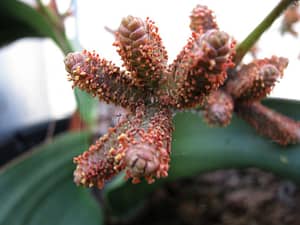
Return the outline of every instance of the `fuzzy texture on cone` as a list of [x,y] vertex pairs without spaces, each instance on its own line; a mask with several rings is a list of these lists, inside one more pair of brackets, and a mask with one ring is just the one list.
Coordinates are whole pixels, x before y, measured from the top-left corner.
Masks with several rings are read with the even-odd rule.
[[295,121],[287,117],[264,106],[258,102],[251,103],[241,103],[236,107],[236,111],[239,116],[246,121],[255,128],[258,133],[271,139],[275,142],[281,145],[285,145],[299,143],[300,139],[300,128],[299,124]]
[[172,118],[171,111],[166,108],[157,108],[155,107],[146,109],[142,106],[137,108],[136,114],[133,116],[131,115],[122,121],[114,128],[110,129],[108,133],[102,137],[86,151],[81,155],[74,158],[74,162],[77,166],[74,172],[74,179],[75,183],[89,187],[96,186],[101,189],[105,182],[113,177],[121,171],[125,169],[127,178],[132,178],[132,183],[138,183],[143,176],[149,184],[154,182],[154,177],[158,178],[167,176],[169,167],[172,125]]
[[283,71],[288,64],[288,60],[286,58],[273,56],[269,59],[265,58],[266,59],[254,60],[252,63],[242,66],[237,75],[226,83],[226,91],[231,94],[233,98],[239,101],[247,101],[249,102],[258,101],[262,99],[268,95],[276,84],[277,80],[283,76]]
[[138,105],[147,101],[151,101],[148,99],[150,98],[144,90],[136,85],[132,79],[130,73],[122,70],[113,64],[113,63],[99,57],[99,55],[94,52],[85,51],[81,52],[69,53],[65,59],[65,64],[68,75],[68,79],[73,82],[73,85],[97,97],[101,100],[107,103],[113,103],[127,108],[134,109]]
[[210,30],[202,35],[194,34],[193,38],[189,39],[188,43],[170,66],[170,70],[173,76],[172,78],[175,82],[175,93],[170,93],[175,95],[176,103],[176,108],[188,108],[193,107],[198,104],[203,104],[204,99],[209,93],[218,89],[224,82],[227,77],[227,69],[233,67],[232,57],[234,53],[233,49],[234,47],[234,43],[226,33],[218,30]]
[[158,29],[153,22],[147,18],[145,22],[139,18],[131,16],[126,16],[122,21],[120,26],[118,30],[116,42],[113,44],[119,48],[117,50],[120,55],[124,63],[126,69],[132,72],[132,76],[142,85],[150,85],[156,83],[162,79],[162,74],[166,66],[168,57],[165,48],[162,43],[162,41],[158,33]]

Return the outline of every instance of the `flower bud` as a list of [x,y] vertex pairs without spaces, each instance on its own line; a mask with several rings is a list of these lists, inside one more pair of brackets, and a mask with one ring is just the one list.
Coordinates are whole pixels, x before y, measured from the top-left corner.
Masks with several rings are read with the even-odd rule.
[[199,5],[197,5],[193,10],[191,15],[190,18],[191,22],[190,23],[190,29],[198,33],[204,33],[209,30],[212,29],[218,29],[218,26],[216,22],[215,16],[212,10],[208,9],[207,6]]
[[118,52],[122,59],[127,70],[132,71],[132,75],[137,83],[144,86],[151,86],[155,84],[162,79],[162,74],[164,70],[167,63],[167,53],[163,45],[160,37],[158,33],[158,28],[154,24],[154,22],[148,19],[144,21],[139,18],[131,16],[126,16],[122,21],[118,31],[115,44],[118,48]]

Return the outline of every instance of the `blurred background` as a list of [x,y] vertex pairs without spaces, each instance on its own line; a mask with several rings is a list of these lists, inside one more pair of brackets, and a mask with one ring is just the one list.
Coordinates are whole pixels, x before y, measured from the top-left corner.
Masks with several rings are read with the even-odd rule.
[[[112,33],[108,32],[105,27],[113,30],[117,28],[123,16],[130,14],[144,18],[148,16],[157,23],[160,33],[169,55],[170,62],[174,59],[190,35],[189,22],[189,16],[191,11],[196,4],[208,5],[215,12],[220,28],[235,37],[238,42],[244,39],[249,32],[257,25],[279,0],[257,1],[246,1],[232,0],[222,1],[216,0],[164,1],[159,0],[145,1],[134,0],[122,1],[115,0],[105,1],[90,0],[90,1],[77,0],[71,1],[61,0],[57,2],[59,10],[65,12],[71,5],[74,15],[65,19],[67,35],[78,49],[83,48],[90,50],[95,50],[102,56],[120,65],[120,59],[112,44],[114,40]],[[21,128],[47,121],[62,119],[70,116],[75,109],[75,101],[73,92],[71,88],[71,84],[67,81],[63,63],[63,55],[57,46],[50,40],[45,39],[27,38],[13,43],[0,50],[0,64],[1,68],[0,85],[0,136],[4,138]],[[298,57],[300,52],[300,43],[298,39],[287,33],[283,37],[280,33],[281,17],[262,37],[257,46],[257,57],[268,57],[274,54],[290,58],[290,63],[285,73],[285,77],[274,89],[270,96],[293,99],[300,99],[300,94],[298,90],[300,65]],[[244,61],[253,59],[249,54]],[[35,1],[24,1],[33,5]],[[233,10],[238,7],[239,11]]]

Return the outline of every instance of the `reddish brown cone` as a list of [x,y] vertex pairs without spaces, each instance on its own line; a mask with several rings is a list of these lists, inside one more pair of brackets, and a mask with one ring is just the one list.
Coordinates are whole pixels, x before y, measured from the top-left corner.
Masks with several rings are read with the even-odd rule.
[[[178,56],[171,66],[170,70],[172,71],[173,79],[177,88],[175,93],[170,93],[176,96],[177,104],[175,105],[179,108],[188,108],[203,103],[204,98],[212,91],[217,90],[219,86],[223,84],[227,76],[227,69],[233,66],[232,59],[234,43],[230,38],[229,35],[224,32],[216,30],[211,30],[200,36],[194,33],[194,36],[188,43],[182,52]],[[171,91],[172,87],[170,87]]]
[[245,120],[256,129],[258,133],[272,139],[275,142],[281,145],[285,145],[299,143],[300,139],[300,128],[299,124],[295,121],[287,117],[264,106],[258,102],[251,103],[240,103],[236,106],[236,110],[238,115]]
[[172,125],[172,116],[169,109],[156,107],[146,109],[142,106],[137,108],[135,116],[128,116],[128,118],[122,121],[114,128],[109,130],[109,133],[101,138],[85,152],[81,155],[73,159],[77,166],[74,175],[74,183],[90,187],[95,186],[102,188],[105,182],[110,179],[121,171],[125,169],[127,178],[133,178],[132,183],[138,183],[143,176],[150,184],[154,181],[154,177],[158,178],[167,176],[169,167]]
[[122,106],[126,108],[135,109],[138,104],[149,101],[150,96],[147,96],[143,89],[139,88],[133,81],[129,72],[122,71],[112,63],[99,57],[99,55],[94,52],[83,51],[82,53],[77,52],[68,54],[64,61],[68,75],[69,80],[73,82],[73,85],[91,94],[108,103],[113,103]]
[[283,76],[283,69],[287,66],[288,62],[286,58],[279,58],[275,56],[269,59],[255,60],[252,63],[245,65],[244,64],[238,72],[237,76],[231,79],[227,82],[225,87],[226,91],[232,95],[236,100],[241,101],[246,101],[251,102],[261,100],[269,94],[279,78]]
[[167,58],[167,53],[162,43],[162,41],[158,33],[158,29],[155,25],[154,22],[148,19],[145,22],[139,18],[131,16],[128,16],[123,19],[119,28],[115,44],[118,48],[118,52],[124,62],[126,69],[132,72],[132,76],[142,85],[151,86],[155,84],[162,79],[162,74],[166,66],[168,57]]

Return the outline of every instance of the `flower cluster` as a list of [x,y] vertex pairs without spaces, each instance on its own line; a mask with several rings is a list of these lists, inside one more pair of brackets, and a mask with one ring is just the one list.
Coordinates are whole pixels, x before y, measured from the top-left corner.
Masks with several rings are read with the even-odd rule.
[[259,102],[268,95],[276,83],[278,79],[283,76],[283,71],[286,67],[288,63],[286,58],[273,56],[268,59],[253,60],[250,64],[243,65],[238,69],[235,70],[236,74],[232,76],[229,76],[225,84],[218,90],[209,95],[204,106],[205,114],[205,119],[210,125],[217,126],[225,126],[229,124],[234,110],[237,114],[237,115],[246,121],[256,129],[261,134],[270,138],[275,142],[281,145],[285,145],[298,143],[300,140],[300,127],[297,122],[266,107]]
[[[123,61],[123,70],[95,53],[86,51],[71,53],[64,59],[69,80],[77,87],[108,103],[112,103],[126,108],[129,112],[116,126],[112,128],[85,152],[73,160],[78,165],[74,173],[74,183],[90,187],[95,186],[102,188],[105,182],[124,169],[127,178],[131,178],[133,183],[139,182],[141,178],[145,178],[148,183],[153,183],[154,179],[167,176],[169,167],[171,139],[173,129],[172,122],[172,115],[175,111],[203,106],[205,113],[205,119],[209,124],[223,126],[228,125],[234,111],[256,128],[259,132],[272,138],[280,144],[285,144],[297,142],[298,138],[289,131],[295,122],[260,105],[259,101],[269,93],[277,80],[283,74],[283,70],[287,65],[286,59],[273,56],[269,59],[255,60],[247,65],[243,65],[237,70],[233,62],[235,54],[235,41],[225,32],[220,30],[212,11],[205,6],[197,5],[192,12],[190,27],[192,31],[191,36],[182,50],[174,61],[169,66],[167,63],[168,57],[155,23],[148,18],[144,20],[129,15],[123,19],[117,31],[115,45]],[[261,131],[266,123],[271,123],[266,131]]]

